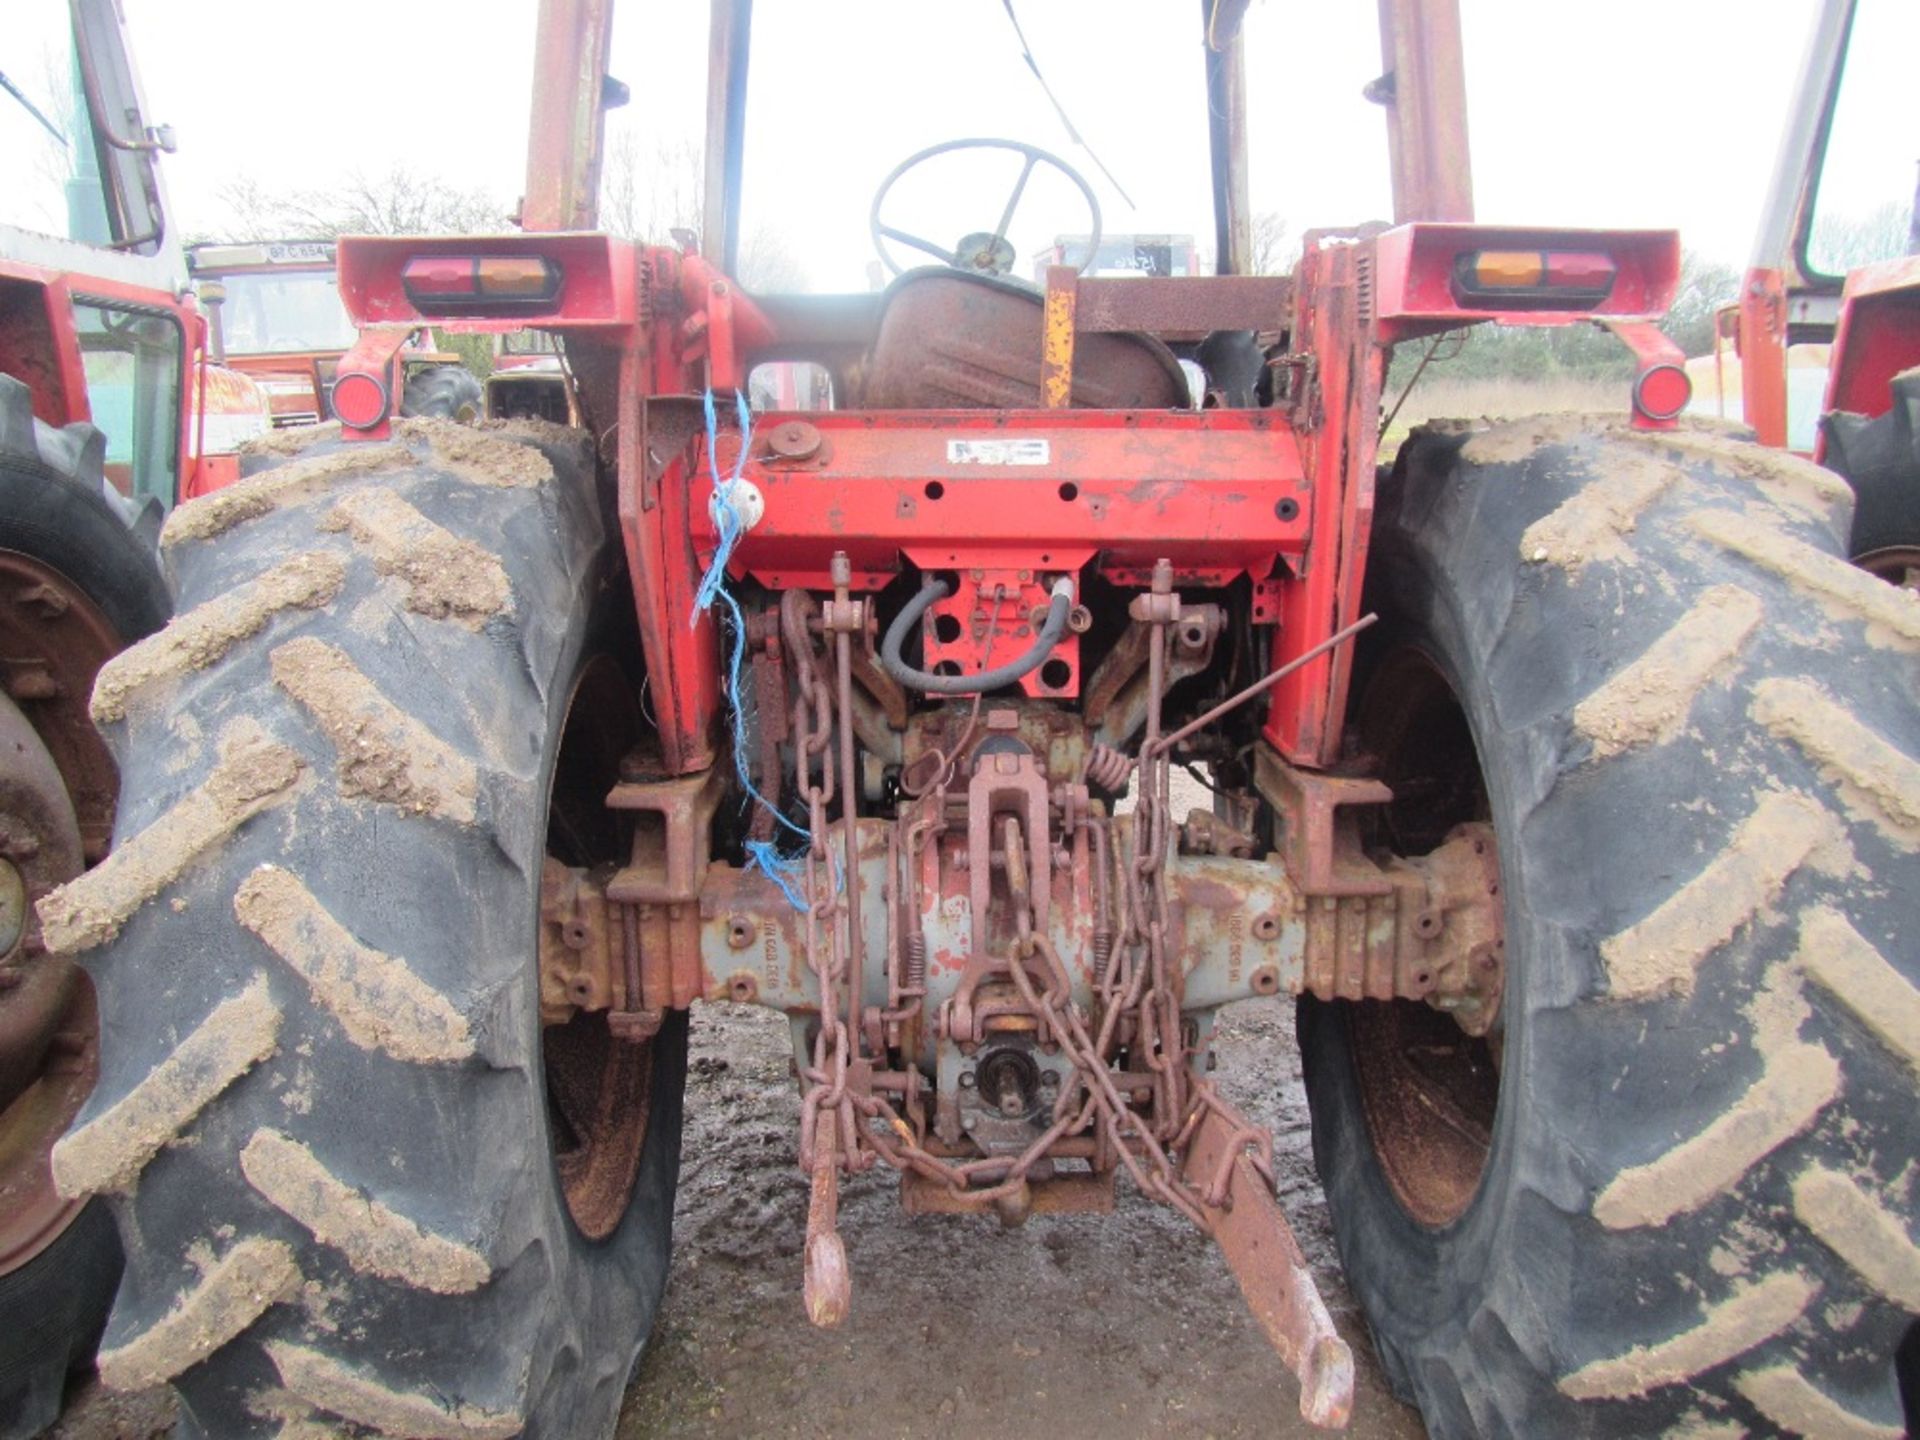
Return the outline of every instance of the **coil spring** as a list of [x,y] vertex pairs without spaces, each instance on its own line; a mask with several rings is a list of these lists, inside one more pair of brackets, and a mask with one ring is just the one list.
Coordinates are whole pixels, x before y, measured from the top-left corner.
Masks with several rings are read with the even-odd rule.
[[1095,989],[1104,989],[1107,982],[1113,947],[1113,934],[1104,926],[1100,926],[1093,932],[1091,948],[1094,970]]
[[926,978],[927,944],[924,934],[916,930],[908,935],[906,945],[906,987],[912,990],[924,991]]
[[1113,793],[1122,793],[1127,787],[1133,763],[1125,754],[1102,742],[1094,745],[1088,755],[1085,772],[1086,781],[1092,786]]

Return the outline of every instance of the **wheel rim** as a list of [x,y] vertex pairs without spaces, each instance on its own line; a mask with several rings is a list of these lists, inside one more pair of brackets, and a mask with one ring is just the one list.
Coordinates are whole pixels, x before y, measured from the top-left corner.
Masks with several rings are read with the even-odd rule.
[[47,693],[23,700],[37,732],[61,773],[78,822],[88,864],[103,858],[110,841],[118,783],[118,770],[87,709],[94,679],[102,665],[124,646],[123,638],[83,589],[56,569],[20,552],[0,550],[0,656],[6,660],[15,696],[22,680]]
[[86,712],[94,678],[102,664],[122,647],[118,632],[84,591],[59,571],[21,552],[0,550],[0,651],[17,704],[0,692],[0,1275],[26,1265],[62,1234],[85,1204],[60,1196],[51,1178],[50,1151],[92,1092],[98,1073],[98,1021],[93,986],[77,966],[45,953],[32,909],[53,888],[75,877],[109,848],[118,771]]
[[[580,1012],[564,1024],[543,1027],[542,1052],[550,1149],[564,1200],[574,1227],[588,1240],[604,1240],[614,1232],[627,1212],[639,1174],[651,1109],[653,1042],[637,1043],[613,1036],[603,1013]],[[620,761],[639,736],[639,719],[634,693],[616,662],[598,655],[583,668],[570,699],[548,809],[547,854],[564,865],[583,866],[624,859],[629,836],[621,817],[603,803],[619,772]]]
[[[1399,1205],[1415,1222],[1437,1229],[1459,1220],[1477,1192],[1491,1152],[1500,1094],[1500,1028],[1484,1039],[1467,1035],[1444,1013],[1412,1000],[1345,1004],[1355,1080],[1372,1149]],[[1355,730],[1396,798],[1376,819],[1375,842],[1401,856],[1420,856],[1440,845],[1455,824],[1490,819],[1487,794],[1464,711],[1438,665],[1420,649],[1406,644],[1389,654],[1373,676],[1355,718]]]
[[70,1199],[59,1195],[52,1178],[50,1156],[53,1145],[82,1107],[98,1077],[97,1010],[92,983],[84,973],[74,972],[47,1036],[47,1047],[37,1080],[0,1113],[0,1275],[5,1275],[33,1260],[72,1223],[86,1203],[85,1197]]
[[1888,583],[1910,590],[1920,591],[1920,546],[1893,546],[1867,552],[1854,559],[1856,565]]

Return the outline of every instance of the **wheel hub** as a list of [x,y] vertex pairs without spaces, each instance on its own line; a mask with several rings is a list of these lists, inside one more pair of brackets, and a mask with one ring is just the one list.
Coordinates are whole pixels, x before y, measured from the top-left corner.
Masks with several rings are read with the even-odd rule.
[[[574,1225],[590,1241],[612,1236],[629,1208],[647,1137],[652,1095],[653,1050],[651,1040],[614,1032],[606,1010],[591,1010],[594,994],[577,959],[597,938],[584,917],[593,914],[556,889],[549,875],[539,927],[543,992],[552,993],[543,1009],[542,1052],[552,1153],[561,1191]],[[621,762],[640,734],[633,690],[615,662],[599,656],[583,668],[568,708],[549,803],[547,870],[565,877],[565,867],[619,860],[631,842],[631,823],[605,805],[605,797],[619,776]],[[563,966],[567,977],[556,984],[551,977]],[[609,937],[599,934],[597,948],[606,951]]]
[[118,782],[117,766],[93,725],[88,707],[94,679],[102,665],[122,648],[123,639],[78,585],[56,570],[27,555],[0,549],[0,687],[23,709],[61,778],[78,826],[87,863],[97,863],[110,844]]
[[1460,951],[1457,969],[1423,1004],[1404,1000],[1372,1001],[1347,1007],[1356,1082],[1372,1146],[1396,1199],[1411,1218],[1428,1227],[1443,1227],[1462,1216],[1478,1189],[1489,1156],[1499,1098],[1500,1008],[1506,987],[1506,957],[1499,911],[1500,873],[1485,784],[1464,712],[1442,671],[1416,647],[1404,646],[1386,656],[1362,700],[1355,727],[1395,797],[1379,817],[1374,842],[1433,870],[1443,893],[1475,896],[1484,903],[1468,914],[1480,927]]
[[29,1262],[62,1231],[84,1202],[64,1200],[54,1189],[49,1162],[51,1147],[82,1106],[97,1076],[97,1037],[92,985],[72,963],[45,953],[32,907],[40,898],[84,869],[81,834],[59,768],[19,706],[0,695],[0,865],[0,1275]]

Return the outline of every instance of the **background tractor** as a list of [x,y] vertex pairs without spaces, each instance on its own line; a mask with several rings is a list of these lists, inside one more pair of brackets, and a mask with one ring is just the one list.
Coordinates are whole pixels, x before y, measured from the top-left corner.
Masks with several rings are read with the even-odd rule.
[[68,1373],[89,1364],[120,1269],[120,1248],[104,1205],[57,1194],[47,1154],[96,1081],[99,1041],[95,987],[79,966],[48,952],[33,904],[108,854],[119,775],[86,710],[97,670],[122,647],[161,628],[171,609],[154,539],[175,498],[208,490],[237,474],[236,445],[266,428],[265,401],[246,377],[206,364],[202,318],[184,298],[185,272],[155,161],[172,137],[145,124],[115,5],[105,0],[30,0],[9,8],[0,50],[0,410],[0,1436],[33,1435],[56,1416]]
[[484,384],[484,412],[489,419],[537,419],[563,425],[578,425],[581,421],[577,401],[556,339],[540,331],[520,331],[496,336],[491,369]]
[[1714,355],[1692,367],[1701,390],[1696,407],[1748,422],[1763,442],[1807,453],[1845,476],[1856,494],[1850,549],[1859,564],[1895,584],[1920,584],[1920,208],[1920,133],[1888,133],[1882,117],[1898,113],[1907,71],[1899,59],[1920,41],[1920,22],[1900,0],[1826,0],[1817,10],[1752,256],[1737,302],[1720,313]]
[[[211,326],[216,357],[224,364],[254,378],[270,398],[275,427],[313,424],[333,418],[330,398],[339,358],[355,341],[357,330],[341,305],[334,274],[335,246],[331,241],[295,240],[244,244],[200,244],[189,248],[187,260]],[[396,351],[385,383],[398,398],[398,414],[434,416],[470,423],[482,414],[482,386],[457,355],[436,350],[424,328]]]
[[[702,235],[669,249],[594,231],[612,10],[603,0],[544,0],[520,234],[342,239],[338,283],[359,335],[334,372],[339,425],[285,437],[237,483],[175,511],[161,537],[179,613],[102,669],[90,707],[124,774],[113,854],[39,904],[46,940],[94,976],[108,1027],[100,1083],[53,1156],[63,1195],[112,1194],[129,1259],[99,1361],[111,1385],[173,1384],[203,1434],[346,1428],[410,1437],[607,1434],[668,1273],[690,1008],[700,998],[767,1005],[790,1020],[807,1228],[788,1323],[833,1327],[885,1273],[839,1230],[841,1186],[896,1175],[904,1210],[1001,1222],[1109,1211],[1121,1176],[1218,1244],[1313,1424],[1345,1424],[1355,1375],[1273,1191],[1272,1142],[1208,1078],[1220,1007],[1294,996],[1318,1162],[1345,1268],[1388,1376],[1437,1434],[1892,1433],[1901,1425],[1895,1356],[1920,1304],[1911,1189],[1920,881],[1920,600],[1846,562],[1852,492],[1828,470],[1676,419],[1689,395],[1678,352],[1654,328],[1679,271],[1676,235],[1474,222],[1457,15],[1449,0],[1381,5],[1395,223],[1308,232],[1290,277],[1250,275],[1242,4],[1129,6],[1100,33],[944,24],[837,88],[799,47],[891,33],[892,4],[825,34],[805,5],[714,0]],[[1088,175],[1030,141],[971,137],[920,149],[851,206],[818,138],[892,84],[967,136],[982,96],[1050,128],[1078,65],[1138,132],[1141,207],[1207,177],[1217,275],[1013,277],[1015,257],[1102,227]],[[1376,474],[1382,380],[1394,346],[1497,320],[1605,326],[1637,359],[1619,415],[1424,427]],[[390,365],[420,327],[552,334],[584,425],[395,420]],[[747,217],[785,216],[817,293],[749,294],[736,283]],[[752,412],[755,370],[804,363],[825,372],[830,408]],[[1198,772],[1212,807],[1173,813],[1172,769]],[[868,239],[898,278],[862,294]]]

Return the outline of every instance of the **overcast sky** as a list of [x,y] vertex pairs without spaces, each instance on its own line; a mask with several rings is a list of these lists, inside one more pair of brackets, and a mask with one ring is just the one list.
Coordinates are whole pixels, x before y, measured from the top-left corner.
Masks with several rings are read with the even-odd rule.
[[[1190,0],[1017,0],[1029,43],[1068,115],[1132,201],[1131,206],[1070,137],[1027,71],[999,0],[759,0],[744,207],[747,232],[775,232],[816,288],[865,288],[867,203],[882,176],[913,149],[959,135],[994,135],[1034,142],[1066,158],[1094,182],[1108,232],[1209,232],[1203,99]],[[1815,0],[1463,0],[1476,204],[1482,220],[1577,225],[1678,225],[1688,245],[1733,264],[1745,260]],[[235,177],[317,189],[353,169],[375,174],[402,162],[512,202],[522,187],[535,0],[334,0],[321,12],[279,0],[124,0],[153,119],[174,124],[181,146],[167,167],[176,212],[191,230],[217,233],[227,219],[219,190]],[[1384,217],[1389,209],[1382,117],[1358,92],[1379,69],[1374,0],[1255,0],[1248,19],[1253,203],[1300,229]],[[612,68],[636,93],[615,122],[643,158],[697,144],[705,70],[705,4],[631,3],[618,19]],[[894,222],[950,242],[958,229],[993,226],[1018,162],[1005,158],[927,174],[898,191]],[[1086,228],[1071,188],[1038,183],[1016,238],[1023,260],[1055,234]],[[1889,138],[1875,168],[1911,187],[1916,144]],[[1865,0],[1910,30],[1920,9],[1912,0]],[[1886,46],[1871,63],[1891,65],[1920,46]],[[1911,132],[1917,107],[1904,103],[1886,123]]]

